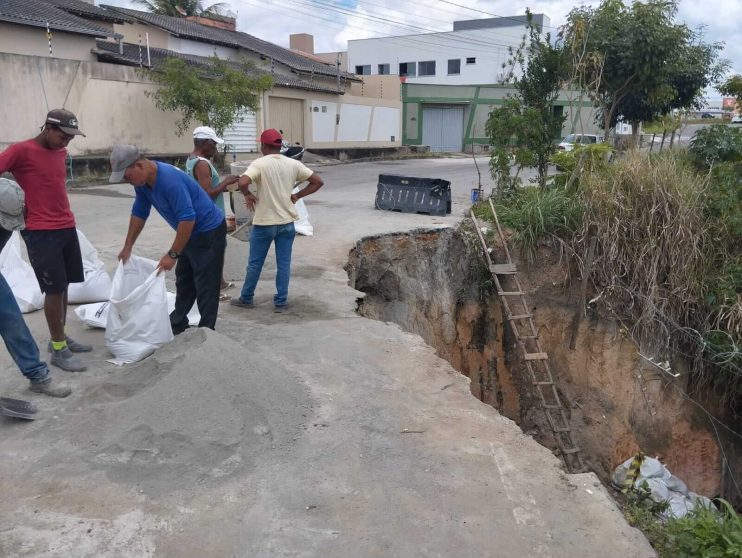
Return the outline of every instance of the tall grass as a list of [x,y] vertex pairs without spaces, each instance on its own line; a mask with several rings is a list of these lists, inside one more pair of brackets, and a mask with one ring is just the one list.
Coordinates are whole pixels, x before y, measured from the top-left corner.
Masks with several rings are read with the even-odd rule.
[[580,181],[581,198],[585,210],[580,230],[573,240],[573,247],[577,253],[585,253],[585,247],[591,238],[597,238],[596,260],[592,272],[595,283],[603,287],[613,309],[633,320],[635,338],[645,349],[666,354],[655,354],[663,360],[670,360],[671,338],[674,331],[685,326],[702,327],[704,282],[718,258],[718,251],[714,241],[714,229],[704,215],[706,178],[698,174],[680,157],[670,154],[650,158],[640,153],[633,153],[603,172],[584,175]]
[[[499,199],[495,203],[498,216],[502,224],[513,230],[512,241],[526,256],[532,262],[535,258],[539,242],[548,237],[557,236],[561,237],[570,236],[579,228],[582,210],[579,199],[563,189],[554,188],[545,190],[527,186]],[[487,206],[485,215],[490,212]]]

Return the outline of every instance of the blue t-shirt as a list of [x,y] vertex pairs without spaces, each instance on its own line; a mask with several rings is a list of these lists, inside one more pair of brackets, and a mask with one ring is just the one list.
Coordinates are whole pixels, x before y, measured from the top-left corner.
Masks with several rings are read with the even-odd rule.
[[152,205],[173,229],[177,229],[179,222],[186,221],[195,221],[193,235],[213,230],[221,225],[225,218],[223,213],[212,201],[206,193],[194,179],[181,170],[169,164],[156,161],[157,169],[157,175],[154,187],[143,186],[135,187],[135,198],[131,214],[136,217],[146,220],[149,216]]

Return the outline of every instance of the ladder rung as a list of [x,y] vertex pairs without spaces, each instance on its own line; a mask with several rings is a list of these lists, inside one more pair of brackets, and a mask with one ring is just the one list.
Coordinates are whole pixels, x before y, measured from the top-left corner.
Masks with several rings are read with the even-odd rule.
[[569,426],[565,427],[556,427],[552,430],[556,433],[563,433],[570,432],[570,430],[571,430]]
[[544,403],[542,406],[545,409],[563,409],[562,405]]
[[538,333],[537,335],[518,335],[518,338],[522,339],[520,340],[534,339],[538,339],[539,337]]
[[525,353],[524,356],[525,360],[529,361],[534,360],[544,360],[548,359],[548,354],[544,352],[539,352],[541,353]]
[[543,385],[554,385],[554,382],[552,381],[534,381],[533,384],[534,386]]
[[518,296],[523,295],[526,293],[519,291],[514,291],[510,292],[506,291],[502,291],[497,293],[500,296]]
[[567,454],[575,454],[581,451],[580,450],[578,447],[573,447],[575,448],[566,448],[562,450],[561,449],[562,453]]
[[515,264],[491,264],[490,267],[490,273],[501,274],[505,275],[508,274],[514,274],[517,272]]
[[509,320],[513,320],[528,319],[533,317],[533,315],[529,313],[528,314],[512,315],[508,315],[507,318]]

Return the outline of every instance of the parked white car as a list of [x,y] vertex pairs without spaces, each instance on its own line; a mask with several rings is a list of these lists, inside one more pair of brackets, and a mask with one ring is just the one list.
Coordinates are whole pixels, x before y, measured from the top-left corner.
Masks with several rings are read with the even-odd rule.
[[604,139],[603,136],[594,134],[571,134],[567,136],[558,144],[557,149],[565,151],[572,151],[575,144],[590,144],[603,143]]
[[742,115],[736,115],[731,119],[731,123],[734,124],[742,124]]

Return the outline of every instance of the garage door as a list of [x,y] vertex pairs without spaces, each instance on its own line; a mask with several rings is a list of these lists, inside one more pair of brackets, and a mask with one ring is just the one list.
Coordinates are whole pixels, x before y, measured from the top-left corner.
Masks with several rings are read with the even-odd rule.
[[227,128],[224,133],[224,142],[230,146],[230,152],[243,153],[256,152],[258,148],[257,141],[257,136],[256,113],[249,111],[245,111],[240,113],[238,121],[234,123],[232,127]]
[[304,108],[303,100],[278,97],[269,97],[269,127],[283,131],[283,135],[285,139],[292,143],[298,142],[304,145]]
[[422,139],[423,145],[429,145],[432,152],[461,152],[463,148],[463,124],[464,108],[460,106],[436,106],[434,107],[423,107],[423,120]]

